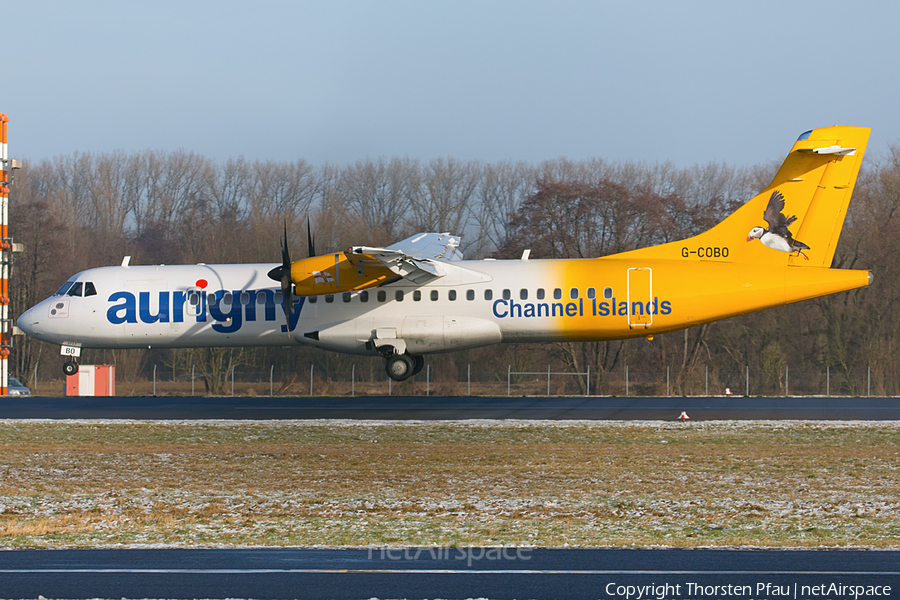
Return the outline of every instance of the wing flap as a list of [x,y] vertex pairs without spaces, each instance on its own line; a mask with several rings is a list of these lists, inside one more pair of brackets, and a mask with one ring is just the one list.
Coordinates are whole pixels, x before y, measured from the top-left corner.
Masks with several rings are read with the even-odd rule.
[[387,247],[388,250],[400,251],[416,259],[429,259],[449,261],[459,261],[464,259],[459,249],[460,237],[446,232],[444,233],[420,233],[398,242]]
[[441,261],[458,261],[464,259],[458,249],[459,237],[446,233],[421,233],[385,248],[358,246],[352,247],[345,253],[354,264],[361,259],[377,261],[395,273],[417,285],[421,285],[445,275],[445,271],[439,266]]

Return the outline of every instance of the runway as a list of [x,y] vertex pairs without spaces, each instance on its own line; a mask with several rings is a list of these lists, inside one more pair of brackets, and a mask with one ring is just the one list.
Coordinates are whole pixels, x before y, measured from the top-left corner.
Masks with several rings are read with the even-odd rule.
[[84,419],[195,420],[222,419],[250,420],[313,419],[461,420],[470,419],[588,420],[677,420],[684,411],[692,421],[716,420],[900,420],[900,398],[797,397],[571,397],[424,397],[376,396],[372,397],[7,397],[0,400],[0,419]]
[[[641,597],[662,600],[705,597],[726,598],[731,596],[771,600],[808,597],[869,599],[893,597],[900,584],[900,551],[807,551],[580,549],[450,548],[361,549],[358,550],[254,549],[230,550],[30,550],[0,552],[0,585],[3,597],[126,598],[296,598],[325,599],[396,598],[546,598],[638,600],[635,586],[651,586]],[[867,591],[856,586],[882,586]]]

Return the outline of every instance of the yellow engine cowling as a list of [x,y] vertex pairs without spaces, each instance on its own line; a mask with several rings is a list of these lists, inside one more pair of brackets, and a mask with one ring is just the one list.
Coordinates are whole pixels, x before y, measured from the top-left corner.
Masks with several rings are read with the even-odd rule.
[[291,279],[295,286],[295,295],[300,296],[309,296],[339,293],[373,287],[398,276],[379,261],[368,255],[349,255],[345,253],[336,253],[298,260],[291,263]]

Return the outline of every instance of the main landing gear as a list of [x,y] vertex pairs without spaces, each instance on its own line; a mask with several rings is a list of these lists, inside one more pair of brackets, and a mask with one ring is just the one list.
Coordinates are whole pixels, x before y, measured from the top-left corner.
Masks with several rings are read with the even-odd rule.
[[74,375],[78,372],[79,368],[77,363],[73,360],[69,360],[63,363],[63,373],[67,376]]
[[404,353],[402,354],[393,354],[385,358],[385,369],[388,375],[392,380],[400,382],[405,380],[421,371],[424,367],[424,357]]

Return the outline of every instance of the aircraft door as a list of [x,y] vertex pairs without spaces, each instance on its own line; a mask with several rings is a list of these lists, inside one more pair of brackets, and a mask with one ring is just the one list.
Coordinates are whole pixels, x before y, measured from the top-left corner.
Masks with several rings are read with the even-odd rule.
[[648,267],[637,267],[627,269],[627,304],[628,308],[627,319],[630,328],[648,327],[652,324],[654,308],[652,289],[652,269]]

